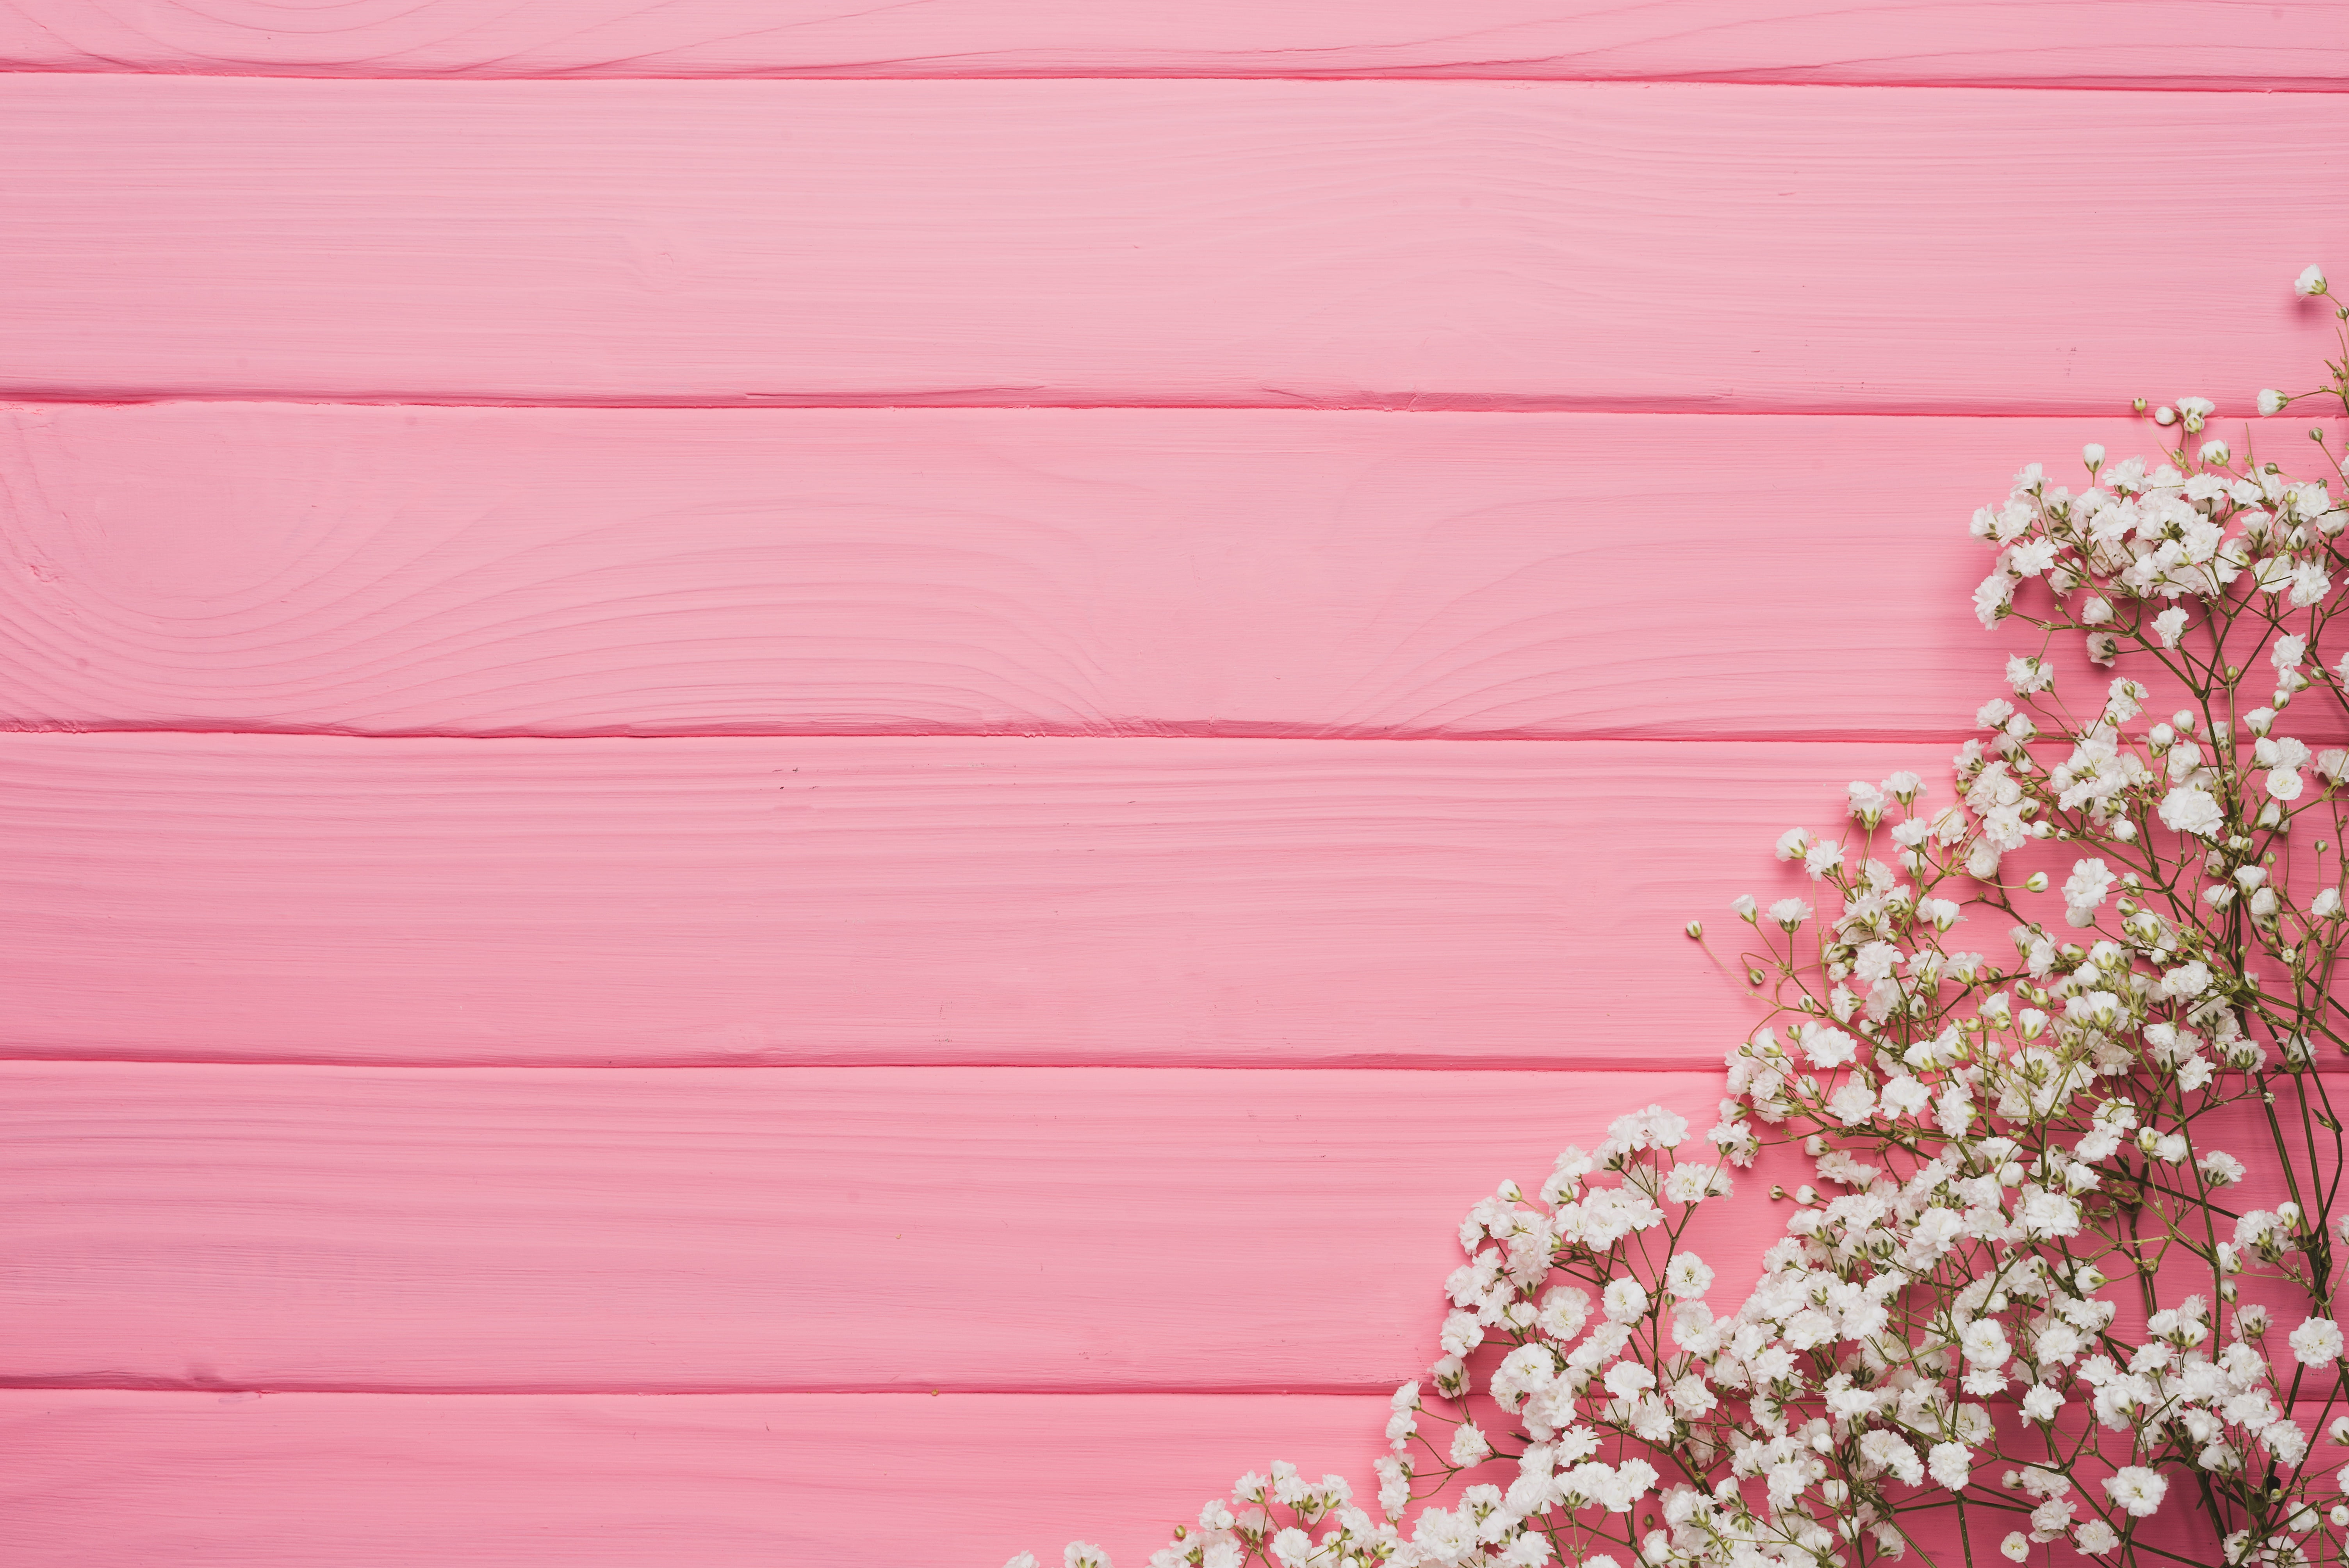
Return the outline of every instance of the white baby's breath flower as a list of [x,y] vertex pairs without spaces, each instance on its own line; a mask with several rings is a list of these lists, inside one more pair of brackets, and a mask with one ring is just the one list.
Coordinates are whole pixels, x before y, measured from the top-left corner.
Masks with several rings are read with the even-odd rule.
[[1646,1312],[1649,1305],[1648,1293],[1642,1284],[1635,1278],[1619,1278],[1609,1283],[1602,1292],[1601,1307],[1607,1321],[1619,1323],[1637,1319]]
[[1693,1254],[1682,1253],[1675,1256],[1666,1271],[1665,1289],[1677,1299],[1692,1300],[1703,1296],[1711,1288],[1715,1277],[1714,1272]]
[[2299,274],[2294,284],[2294,292],[2303,297],[2323,294],[2328,292],[2327,283],[2320,265],[2312,263]]
[[1974,596],[1975,612],[1980,622],[1988,629],[2007,614],[2012,604],[2017,579],[2000,570],[1985,578],[1976,589]]
[[2087,927],[2095,923],[2096,912],[2109,895],[2117,879],[2102,859],[2087,858],[2077,861],[2063,889],[2068,923],[2075,927]]
[[2225,824],[2224,813],[2216,798],[2199,786],[2182,785],[2168,793],[2159,806],[2158,814],[2164,825],[2177,830],[2207,838],[2214,837]]
[[2136,1518],[2148,1517],[2157,1512],[2167,1492],[2168,1481],[2157,1472],[2147,1468],[2131,1465],[2122,1467],[2103,1481],[2104,1489],[2113,1503]]
[[[2013,1562],[2060,1542],[2109,1562],[2184,1474],[2264,1522],[2222,1539],[2232,1568],[2279,1568],[2340,1558],[2349,1504],[2304,1464],[2313,1438],[2294,1418],[2306,1370],[2328,1387],[2348,1347],[2323,1288],[2302,1277],[2349,1218],[2306,1195],[2339,1191],[2338,1156],[2304,1130],[2344,915],[2335,807],[2349,749],[2316,750],[2287,731],[2349,685],[2331,596],[2349,521],[2331,488],[2261,450],[2239,464],[2217,432],[2118,463],[2085,446],[2090,487],[2075,494],[2033,463],[1968,525],[1997,561],[1976,602],[1985,625],[2017,611],[2035,631],[2090,628],[2089,657],[2118,663],[2104,699],[2056,687],[2048,645],[2006,656],[2005,682],[1953,760],[1956,803],[1921,813],[1922,777],[1905,770],[1844,788],[1848,841],[1788,830],[1776,856],[1810,877],[1812,897],[1733,901],[1756,934],[1732,975],[1775,1009],[1726,1052],[1726,1099],[1686,1160],[1687,1119],[1655,1104],[1615,1118],[1596,1150],[1568,1149],[1534,1196],[1503,1181],[1463,1221],[1427,1394],[1409,1382],[1389,1400],[1373,1520],[1336,1476],[1317,1486],[1286,1462],[1247,1476],[1152,1560],[1153,1568],[1547,1567],[1588,1510],[1643,1563],[1821,1563],[1905,1553],[1900,1488],[1930,1486],[2006,1514],[1988,1537]],[[1726,1213],[1743,1298],[1714,1310],[1715,1270],[1677,1246],[1690,1222],[1769,1146],[1813,1165],[1768,1191],[1785,1207]],[[2137,1302],[2137,1263],[2184,1249],[2209,1266],[2176,1298]],[[1495,1461],[1501,1432],[1510,1470],[1402,1522],[1414,1485]],[[1970,914],[2013,931],[2013,958],[1948,950],[1941,939]],[[2211,399],[2184,397],[2155,418],[2199,435],[2217,414]],[[2160,723],[2146,706],[2183,679],[2194,706]],[[1764,1211],[1784,1216],[1775,1240],[1736,1233]],[[2032,896],[2059,886],[2067,931]],[[2262,415],[2297,401],[2266,388]],[[2251,1118],[2206,1119],[2243,1100]]]
[[1470,1421],[1454,1429],[1449,1447],[1449,1456],[1452,1463],[1465,1468],[1480,1464],[1491,1457],[1493,1450],[1489,1441],[1476,1425]]
[[2344,1348],[2344,1336],[2341,1328],[2330,1319],[2311,1317],[2291,1332],[2287,1341],[2297,1360],[2303,1366],[2315,1367],[2330,1365],[2341,1357]]
[[2209,1150],[2198,1158],[2197,1164],[2206,1181],[2214,1186],[2228,1186],[2240,1183],[2246,1176],[2246,1169],[2239,1160],[2223,1150]]
[[1968,1446],[1956,1442],[1942,1442],[1931,1446],[1927,1456],[1927,1469],[1935,1484],[1951,1492],[1961,1491],[1971,1483],[1973,1452]]

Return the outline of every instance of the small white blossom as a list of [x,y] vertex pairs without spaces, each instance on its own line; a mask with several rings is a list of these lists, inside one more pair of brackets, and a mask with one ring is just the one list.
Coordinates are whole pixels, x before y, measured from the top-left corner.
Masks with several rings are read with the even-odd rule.
[[2167,1492],[2168,1481],[2154,1470],[2139,1466],[2124,1466],[2103,1482],[2104,1489],[2113,1503],[2134,1517],[2148,1517],[2157,1512]]
[[2303,1366],[2315,1367],[2330,1365],[2341,1357],[2344,1346],[2342,1328],[2329,1319],[2311,1317],[2290,1333],[2289,1344],[2297,1360]]
[[1454,1429],[1449,1448],[1449,1457],[1454,1465],[1471,1467],[1481,1463],[1492,1455],[1491,1444],[1477,1426],[1470,1421]]
[[2215,836],[2225,824],[2224,813],[2216,799],[2199,786],[2183,785],[2171,790],[2161,802],[2158,814],[2164,825],[2177,830],[2208,838]]
[[2074,1544],[2084,1554],[2094,1556],[2110,1553],[2120,1544],[2120,1537],[2110,1524],[2102,1520],[2091,1519],[2078,1525],[2074,1533]]
[[1927,1456],[1927,1470],[1936,1484],[1951,1491],[1960,1491],[1970,1484],[1973,1460],[1972,1450],[1963,1443],[1943,1442],[1931,1446]]

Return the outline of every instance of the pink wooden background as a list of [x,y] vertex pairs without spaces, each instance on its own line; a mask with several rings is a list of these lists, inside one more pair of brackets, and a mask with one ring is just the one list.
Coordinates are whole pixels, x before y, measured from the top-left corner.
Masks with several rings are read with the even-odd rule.
[[[1459,1211],[1635,1102],[1706,1111],[1747,1004],[1677,929],[1772,876],[1770,837],[1830,813],[1845,779],[1940,766],[2009,648],[1971,624],[1964,516],[2023,459],[2129,441],[2125,399],[2201,392],[2237,415],[2311,343],[2284,284],[2349,236],[2349,35],[2334,0],[1886,0],[1828,10],[1787,0],[0,0],[0,1537],[26,1565],[978,1565],[1083,1534],[1128,1564],[1238,1471],[1278,1456],[1366,1473],[1388,1387],[1423,1365]],[[1750,1203],[1702,1243],[1734,1279],[1777,1222]]]

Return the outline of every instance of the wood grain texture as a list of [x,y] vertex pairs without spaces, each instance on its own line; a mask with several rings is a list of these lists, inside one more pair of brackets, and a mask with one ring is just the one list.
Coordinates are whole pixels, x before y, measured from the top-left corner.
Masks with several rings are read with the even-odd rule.
[[1380,1397],[930,1395],[663,1397],[271,1395],[0,1391],[0,1481],[12,1551],[43,1568],[413,1568],[423,1562],[463,1568],[774,1568],[777,1563],[906,1568],[1001,1562],[1019,1549],[1050,1550],[1079,1535],[1134,1563],[1243,1470],[1285,1456],[1309,1468],[1369,1477],[1386,1405]]
[[[1964,523],[2028,453],[2059,471],[2091,438],[2127,450],[2125,421],[1159,410],[526,410],[180,403],[0,408],[0,722],[14,727],[311,730],[378,734],[1011,733],[1392,737],[1954,735],[2029,639],[1982,632],[1969,601],[1989,558]],[[1825,471],[1901,475],[1895,487],[1816,485]]]
[[[1719,1072],[1490,1072],[1009,1068],[440,1069],[48,1062],[0,1064],[0,1247],[3,1385],[289,1391],[613,1392],[1385,1392],[1433,1360],[1461,1213],[1508,1177],[1534,1191],[1565,1145],[1595,1146],[1614,1116],[1659,1102],[1707,1127],[1724,1088]],[[1683,1243],[1719,1272],[1713,1300],[1724,1312],[1742,1302],[1791,1211],[1767,1193],[1812,1175],[1793,1151],[1774,1151],[1725,1202],[1701,1210]],[[2253,1172],[2233,1207],[2271,1207],[2287,1196],[2257,1107],[2235,1107],[2197,1123],[2197,1146],[2241,1155]],[[2251,1287],[2296,1324],[2305,1305]]]
[[11,1056],[492,1063],[987,1063],[1711,1065],[1754,1020],[1740,988],[1678,930],[1692,913],[1713,917],[1733,944],[1727,899],[1785,881],[1770,843],[1790,823],[1835,824],[1846,779],[1934,763],[1940,748],[1901,745],[1017,739],[363,740],[313,736],[0,736],[0,988],[11,997],[4,1040]]
[[1960,0],[1889,0],[1828,12],[1783,0],[1317,0],[1270,6],[1237,0],[1072,7],[1040,0],[931,0],[879,7],[846,0],[382,0],[301,8],[259,0],[158,0],[136,6],[89,0],[0,0],[0,66],[14,69],[360,77],[1060,76],[1381,76],[2064,86],[2333,87],[2349,76],[2349,58],[2323,0],[2242,7],[2210,0],[2134,0],[2121,26],[2108,3],[2044,0],[2022,7]]
[[[1386,1392],[1433,1360],[1460,1215],[1509,1176],[1534,1189],[1568,1142],[1595,1145],[1614,1116],[1659,1101],[1708,1127],[1723,1088],[1719,1073],[1204,1072],[1181,1069],[406,1069],[20,1063],[0,1067],[1,1252],[0,1313],[11,1325],[0,1382],[119,1387],[502,1391],[998,1389]],[[1720,1299],[1733,1306],[1785,1219],[1759,1186],[1701,1217],[1689,1244],[1721,1272]]]
[[[1243,1470],[1285,1457],[1313,1476],[1335,1470],[1366,1489],[1386,1407],[1379,1396],[750,1395],[655,1397],[193,1393],[0,1390],[0,1497],[25,1559],[57,1568],[409,1568],[419,1562],[490,1568],[562,1563],[578,1568],[771,1568],[778,1563],[908,1568],[999,1562],[1023,1548],[1053,1557],[1071,1536],[1103,1543],[1116,1562],[1137,1563]],[[2147,1532],[2190,1562],[2216,1562],[2193,1514],[2173,1501]],[[2349,1456],[2317,1432],[2308,1464],[2321,1472]],[[2293,1416],[2313,1432],[2322,1408],[2302,1403]]]
[[[18,74],[0,88],[0,139],[13,150],[0,207],[0,394],[103,400],[185,396],[456,402],[1143,404],[2116,413],[2131,396],[2200,392],[2235,411],[2323,346],[2288,281],[2338,227],[2344,204],[2306,174],[2349,156],[2349,97],[1516,83],[1008,81],[433,83]],[[2224,191],[2238,207],[2293,215],[2229,245],[2133,245],[2126,266],[2022,235],[2132,232],[2151,191]]]

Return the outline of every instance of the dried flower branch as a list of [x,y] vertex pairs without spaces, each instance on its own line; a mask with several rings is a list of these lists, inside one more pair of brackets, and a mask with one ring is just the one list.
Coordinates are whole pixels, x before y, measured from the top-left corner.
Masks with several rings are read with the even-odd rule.
[[[1341,1478],[1249,1473],[1151,1559],[1153,1568],[1840,1568],[1904,1558],[2168,1563],[2292,1565],[2349,1563],[2349,1480],[2312,1461],[2318,1431],[2349,1443],[2335,1300],[2349,1230],[2333,1231],[2345,1147],[2320,1062],[2349,1057],[2349,1011],[2331,985],[2344,944],[2344,751],[2311,739],[2349,716],[2349,648],[2327,665],[2349,518],[2333,494],[2344,469],[2322,428],[2311,432],[2327,471],[2304,478],[2208,431],[2216,405],[2189,396],[2151,415],[2178,443],[2149,460],[2084,450],[2088,484],[2075,493],[2031,464],[1971,524],[1996,561],[1973,598],[1984,627],[2037,631],[1955,761],[1956,799],[1937,805],[1917,773],[1849,784],[1837,835],[1795,828],[1775,847],[1808,892],[1732,905],[1754,935],[1741,965],[1772,1013],[1728,1057],[1728,1094],[1708,1135],[1656,1105],[1619,1117],[1596,1150],[1568,1149],[1535,1193],[1506,1181],[1465,1219],[1437,1360],[1393,1395],[1373,1517]],[[1731,1193],[1733,1171],[1800,1153],[1810,1180],[1770,1191],[1793,1210],[1744,1304],[1723,1314],[1708,1302],[1716,1272],[1682,1246],[1700,1207]],[[2076,634],[2091,665],[2125,667],[2085,702],[2059,689],[2056,650]],[[2259,395],[2262,416],[2315,398],[2349,411],[2349,336],[2317,391]],[[1967,923],[2005,926],[2011,959],[1958,946]],[[2293,285],[2303,299],[2331,298],[2313,265]],[[1067,1568],[1107,1568],[1100,1549],[1077,1543]]]

